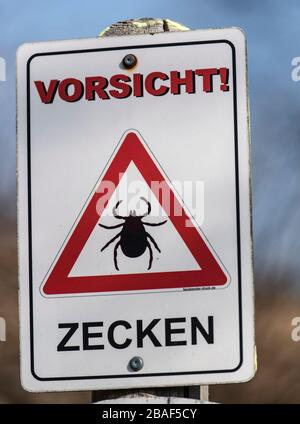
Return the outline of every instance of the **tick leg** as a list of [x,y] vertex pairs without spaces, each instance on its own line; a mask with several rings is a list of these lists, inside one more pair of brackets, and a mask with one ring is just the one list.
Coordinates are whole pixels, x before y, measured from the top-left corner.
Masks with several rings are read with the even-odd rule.
[[146,213],[140,216],[140,217],[144,217],[150,214],[151,210],[151,205],[149,201],[143,197],[139,198],[144,201],[147,205],[148,208]]
[[101,252],[105,249],[119,237],[120,237],[121,233],[121,232],[119,233],[115,236],[109,241],[101,248]]
[[153,226],[153,227],[162,225],[166,223],[168,221],[167,220],[157,223],[151,223],[143,222],[142,220],[143,225],[148,226]]
[[161,253],[161,251],[158,246],[153,237],[147,232],[146,231],[146,236],[150,239],[154,246],[157,250],[157,251]]
[[119,270],[117,260],[117,250],[120,245],[120,241],[115,245],[114,250],[114,263],[116,270],[120,271]]
[[111,226],[107,226],[99,223],[98,225],[103,228],[108,229],[113,229],[122,227],[124,225],[123,223]]
[[115,218],[120,219],[125,219],[126,217],[121,216],[117,214],[117,210],[119,206],[122,201],[121,199],[120,202],[119,200],[113,209],[113,211],[112,211]]
[[153,253],[152,248],[149,242],[148,241],[147,246],[149,250],[149,261],[148,270],[150,270],[152,266],[153,258]]

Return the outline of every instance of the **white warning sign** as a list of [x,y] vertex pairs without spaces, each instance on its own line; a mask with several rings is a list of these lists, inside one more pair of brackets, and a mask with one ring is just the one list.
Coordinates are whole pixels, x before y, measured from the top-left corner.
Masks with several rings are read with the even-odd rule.
[[[255,367],[253,313],[253,288],[249,172],[249,140],[245,48],[244,34],[236,28],[128,37],[62,41],[23,45],[18,52],[18,203],[22,383],[26,389],[35,391],[64,390],[84,390],[241,382],[253,377]],[[136,56],[137,63],[134,69],[125,69],[122,63],[127,54]],[[133,367],[136,357],[140,366]]]

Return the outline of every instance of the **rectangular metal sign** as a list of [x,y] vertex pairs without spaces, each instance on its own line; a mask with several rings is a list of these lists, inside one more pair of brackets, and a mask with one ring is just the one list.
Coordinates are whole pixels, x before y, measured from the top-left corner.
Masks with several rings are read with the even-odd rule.
[[252,378],[255,368],[253,309],[253,289],[249,168],[249,146],[245,38],[238,28],[150,35],[47,42],[22,45],[17,54],[18,126],[18,212],[22,385],[30,391],[84,390],[241,382]]

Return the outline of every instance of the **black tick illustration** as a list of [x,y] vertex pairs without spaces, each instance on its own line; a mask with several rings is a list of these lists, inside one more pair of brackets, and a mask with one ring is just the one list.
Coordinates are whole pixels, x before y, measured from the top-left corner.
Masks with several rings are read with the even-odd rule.
[[143,215],[138,216],[134,210],[129,212],[129,216],[120,216],[117,211],[118,207],[122,201],[118,201],[113,210],[113,214],[116,219],[124,220],[124,222],[113,226],[108,226],[98,223],[99,226],[106,229],[110,229],[123,228],[120,232],[110,240],[101,248],[101,252],[107,248],[112,243],[117,240],[118,240],[114,248],[114,264],[116,269],[118,270],[117,253],[119,246],[126,257],[135,258],[141,256],[148,247],[149,253],[149,261],[148,270],[151,269],[153,258],[153,253],[151,245],[149,241],[150,240],[158,252],[161,252],[154,238],[145,230],[145,226],[159,226],[165,224],[167,220],[157,223],[151,223],[142,221],[143,218],[151,213],[151,204],[143,197],[140,198],[147,204],[147,212]]

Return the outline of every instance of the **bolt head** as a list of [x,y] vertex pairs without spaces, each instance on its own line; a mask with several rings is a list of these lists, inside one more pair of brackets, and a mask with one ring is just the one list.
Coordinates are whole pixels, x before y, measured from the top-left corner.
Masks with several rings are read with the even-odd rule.
[[123,64],[125,68],[130,69],[134,67],[137,63],[137,59],[135,55],[131,54],[127,54],[123,59]]
[[143,367],[144,363],[142,358],[137,356],[135,357],[134,357],[130,360],[129,365],[131,369],[131,370],[136,372],[141,370]]

